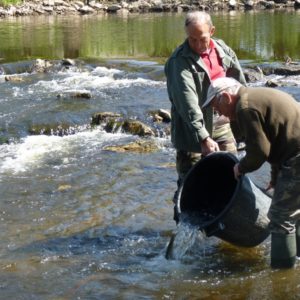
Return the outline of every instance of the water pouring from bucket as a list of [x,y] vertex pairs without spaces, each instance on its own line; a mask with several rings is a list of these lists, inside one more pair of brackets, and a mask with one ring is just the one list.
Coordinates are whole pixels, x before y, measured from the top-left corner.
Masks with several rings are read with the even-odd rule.
[[[269,236],[268,226],[269,222],[267,215],[271,203],[271,199],[257,187],[254,184],[247,175],[243,175],[238,181],[234,178],[233,169],[238,160],[233,154],[226,152],[215,152],[205,157],[196,163],[186,176],[184,181],[179,190],[177,208],[180,215],[184,214],[184,223],[189,225],[194,230],[203,232],[208,237],[215,236],[236,246],[249,247],[257,246]],[[172,249],[176,238],[173,236],[167,248],[166,258],[171,257],[170,253],[174,252]]]

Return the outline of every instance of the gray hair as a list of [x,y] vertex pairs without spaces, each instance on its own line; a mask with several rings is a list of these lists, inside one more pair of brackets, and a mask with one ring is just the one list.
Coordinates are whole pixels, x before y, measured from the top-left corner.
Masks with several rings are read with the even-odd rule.
[[185,28],[189,26],[191,24],[201,23],[202,24],[207,24],[211,29],[213,26],[213,25],[211,17],[208,13],[201,11],[195,11],[191,12],[188,12],[186,16],[185,23]]
[[[242,83],[241,85],[238,81],[236,84],[232,86],[225,89],[224,88],[224,92],[231,93],[229,94],[236,95],[238,93],[239,89],[242,85]],[[219,94],[221,94],[220,92]]]
[[208,89],[206,99],[202,107],[205,107],[209,105],[212,100],[216,97],[219,97],[223,92],[227,92],[233,95],[237,94],[239,89],[242,85],[240,82],[233,78],[229,77],[221,77],[223,78],[218,78],[212,81]]

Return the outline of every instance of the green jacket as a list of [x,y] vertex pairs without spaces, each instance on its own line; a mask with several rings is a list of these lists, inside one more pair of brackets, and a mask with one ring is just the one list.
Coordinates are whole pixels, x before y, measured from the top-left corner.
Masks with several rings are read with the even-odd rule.
[[[178,150],[183,150],[191,152],[201,152],[201,141],[207,137],[212,135],[213,127],[213,113],[211,107],[207,108],[202,112],[201,107],[205,100],[208,87],[210,84],[210,79],[204,63],[200,57],[191,50],[187,40],[175,50],[166,63],[165,68],[165,72],[167,79],[167,85],[168,95],[171,102],[171,140],[174,146]],[[221,59],[227,77],[233,77],[241,82],[242,84],[246,83],[241,67],[234,51],[221,40],[213,39],[216,45],[216,48]]]

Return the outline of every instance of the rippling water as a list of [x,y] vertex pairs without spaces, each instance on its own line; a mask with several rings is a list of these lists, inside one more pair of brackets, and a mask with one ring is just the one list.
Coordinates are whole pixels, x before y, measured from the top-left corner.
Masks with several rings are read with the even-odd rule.
[[[165,83],[161,74],[162,66],[149,62],[123,61],[110,61],[105,64],[83,62],[77,66],[48,73],[38,74],[26,72],[17,75],[24,80],[20,82],[5,82],[5,75],[0,75],[0,136],[10,142],[0,144],[0,189],[1,193],[0,210],[0,299],[283,299],[297,299],[300,289],[298,273],[299,269],[277,272],[269,269],[269,240],[252,249],[236,248],[215,238],[197,239],[187,253],[176,260],[165,260],[166,247],[174,230],[172,197],[176,184],[176,172],[174,166],[174,151],[168,137],[156,137],[152,140],[160,149],[153,153],[121,153],[105,150],[107,145],[120,145],[137,140],[137,136],[121,133],[107,133],[100,127],[89,126],[93,112],[111,111],[152,124],[148,114],[148,110],[160,108],[169,109]],[[77,128],[73,134],[61,136],[29,135],[30,126],[40,124],[56,124],[60,122],[70,124]],[[91,99],[73,99],[56,96],[74,88],[91,92]],[[268,180],[266,167],[253,175],[263,186]],[[290,90],[296,95],[300,94],[297,88]]]

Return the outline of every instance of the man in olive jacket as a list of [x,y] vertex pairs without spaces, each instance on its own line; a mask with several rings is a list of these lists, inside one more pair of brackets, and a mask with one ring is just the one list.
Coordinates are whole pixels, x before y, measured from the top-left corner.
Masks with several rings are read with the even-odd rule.
[[268,214],[270,221],[269,227],[271,232],[271,266],[275,268],[289,268],[295,264],[296,256],[300,256],[300,128],[300,104],[288,94],[276,89],[261,87],[245,87],[232,78],[219,78],[212,82],[208,90],[208,95],[203,107],[209,105],[223,115],[236,122],[236,133],[244,137],[246,148],[246,155],[234,166],[233,173],[238,181],[241,175],[256,170],[265,162],[271,163],[271,179],[268,189],[274,186],[274,193],[270,209]]
[[[184,43],[175,50],[166,63],[165,68],[165,72],[167,79],[167,85],[168,95],[171,102],[171,140],[177,152],[176,157],[176,167],[178,175],[178,188],[182,182],[185,176],[192,166],[200,159],[201,155],[205,155],[218,150],[236,151],[235,141],[231,131],[229,121],[224,118],[217,118],[213,113],[212,109],[208,109],[202,112],[201,107],[206,97],[208,87],[211,80],[221,77],[233,77],[245,84],[245,79],[240,65],[234,51],[221,40],[211,38],[214,33],[215,28],[212,23],[210,15],[204,12],[192,12],[187,14],[185,22],[185,29],[187,34],[187,38]],[[173,200],[175,204],[174,209],[174,220],[178,223],[178,217],[176,204],[177,200],[177,190]],[[217,121],[213,127],[213,118],[216,117]]]

